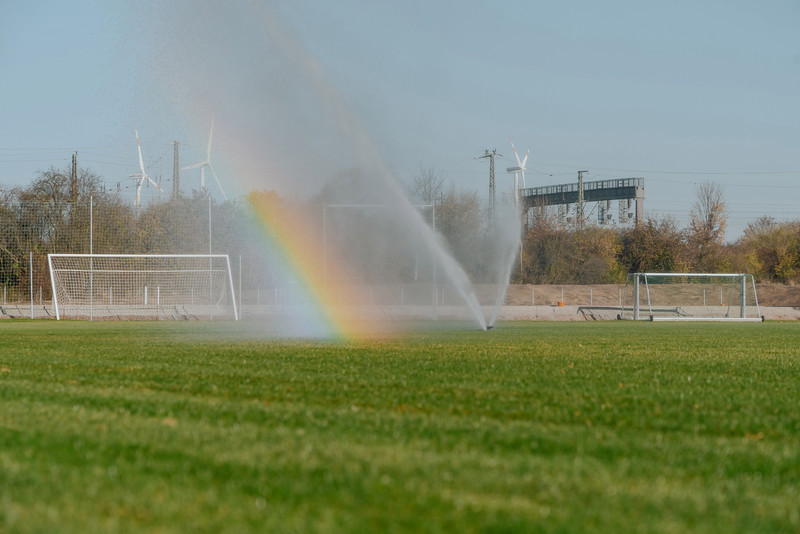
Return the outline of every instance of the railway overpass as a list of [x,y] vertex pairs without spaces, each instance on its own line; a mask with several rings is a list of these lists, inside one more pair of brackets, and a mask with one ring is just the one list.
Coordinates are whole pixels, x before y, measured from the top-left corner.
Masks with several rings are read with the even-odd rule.
[[[626,224],[630,222],[638,225],[644,218],[644,178],[623,178],[617,179],[569,183],[563,184],[519,189],[520,200],[526,213],[532,210],[543,211],[546,206],[559,206],[559,218],[565,218],[573,205],[576,216],[583,215],[585,203],[597,203],[597,215],[599,224]],[[611,203],[615,200],[619,201],[616,217],[611,208]]]

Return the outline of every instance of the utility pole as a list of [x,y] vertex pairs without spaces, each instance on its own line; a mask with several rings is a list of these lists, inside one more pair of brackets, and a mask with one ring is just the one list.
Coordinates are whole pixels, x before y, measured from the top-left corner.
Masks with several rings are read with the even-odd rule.
[[77,165],[77,152],[72,155],[72,164],[70,182],[70,200],[73,204],[77,201],[78,197],[78,188]]
[[172,195],[174,199],[180,196],[180,177],[179,154],[179,144],[176,139],[174,142],[174,155],[173,178],[173,188]]
[[490,162],[489,199],[489,213],[490,225],[493,229],[495,225],[496,210],[495,165],[495,158],[498,156],[502,157],[502,155],[497,153],[496,148],[490,152],[487,148],[484,155],[479,157],[479,159],[489,158]]
[[584,226],[584,197],[583,174],[589,171],[583,170],[578,172],[578,199],[576,207],[577,229],[582,230]]

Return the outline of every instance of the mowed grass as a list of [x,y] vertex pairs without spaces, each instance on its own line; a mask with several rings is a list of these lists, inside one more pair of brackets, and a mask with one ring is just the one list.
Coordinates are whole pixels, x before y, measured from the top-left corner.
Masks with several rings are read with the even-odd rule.
[[462,325],[432,324],[397,337],[354,342],[243,339],[234,323],[107,323],[3,321],[0,354],[0,532],[677,532],[800,532],[800,328],[799,324],[504,323],[488,333]]

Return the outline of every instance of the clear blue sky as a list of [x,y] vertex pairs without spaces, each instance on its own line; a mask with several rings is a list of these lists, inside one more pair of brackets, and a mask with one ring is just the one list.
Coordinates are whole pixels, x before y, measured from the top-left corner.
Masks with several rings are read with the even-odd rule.
[[[730,239],[738,237],[747,222],[768,214],[780,220],[797,219],[800,196],[800,4],[795,1],[581,1],[545,2],[306,0],[263,2],[144,1],[140,2],[5,1],[0,9],[0,183],[5,187],[29,183],[39,169],[66,167],[73,152],[111,187],[132,194],[130,175],[138,170],[133,127],[138,126],[148,171],[168,185],[172,175],[172,140],[180,141],[182,166],[203,159],[211,117],[215,118],[213,159],[230,194],[260,186],[300,197],[338,171],[358,165],[366,153],[377,153],[398,177],[405,180],[421,168],[434,168],[460,187],[486,192],[488,179],[487,161],[474,159],[489,147],[507,156],[499,162],[498,184],[510,185],[511,138],[522,153],[530,147],[528,185],[545,185],[575,181],[579,169],[589,170],[588,179],[640,176],[646,179],[646,211],[658,215],[672,215],[684,226],[699,183],[710,180],[723,184],[728,202]],[[187,188],[198,185],[196,171],[182,175]]]

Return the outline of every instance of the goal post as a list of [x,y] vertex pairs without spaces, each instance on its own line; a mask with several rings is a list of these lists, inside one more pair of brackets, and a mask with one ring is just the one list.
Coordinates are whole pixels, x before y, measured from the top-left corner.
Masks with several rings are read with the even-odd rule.
[[754,280],[752,274],[702,273],[630,273],[627,278],[620,317],[621,319],[663,321],[732,321],[747,322],[763,321],[758,304]]
[[57,319],[64,317],[87,319],[213,319],[224,318],[239,320],[229,256],[221,254],[188,255],[170,254],[48,254],[48,264],[52,289],[54,311]]

